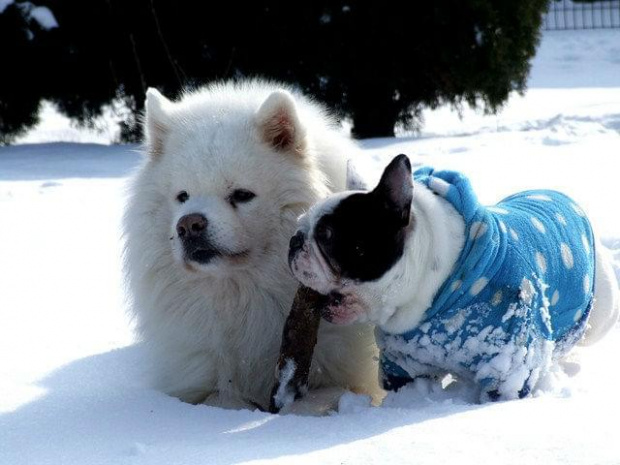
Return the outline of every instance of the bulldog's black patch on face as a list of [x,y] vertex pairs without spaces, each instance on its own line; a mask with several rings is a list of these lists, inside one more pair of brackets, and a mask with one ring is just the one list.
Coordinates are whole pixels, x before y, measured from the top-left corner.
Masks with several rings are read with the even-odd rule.
[[340,202],[331,213],[324,215],[317,223],[314,230],[314,238],[326,261],[337,276],[362,282],[378,280],[400,260],[403,254],[410,217],[412,194],[411,166],[406,156],[402,155],[393,160],[386,169],[378,186],[370,193],[353,194]]
[[372,194],[354,194],[341,202],[332,213],[321,217],[315,229],[315,239],[326,261],[337,276],[362,281],[372,281],[380,278],[402,257],[405,240],[404,226],[384,207],[383,202]]

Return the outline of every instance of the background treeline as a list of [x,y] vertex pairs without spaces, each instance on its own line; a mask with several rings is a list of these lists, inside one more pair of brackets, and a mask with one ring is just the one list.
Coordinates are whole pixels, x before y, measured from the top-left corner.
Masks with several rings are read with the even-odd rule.
[[[123,125],[123,140],[132,141],[140,136],[136,118],[142,109],[145,89],[153,85],[172,98],[185,87],[195,87],[212,80],[260,76],[290,82],[334,108],[341,117],[350,117],[356,137],[392,136],[396,123],[411,128],[419,124],[420,109],[445,103],[479,105],[491,112],[500,106],[512,90],[524,91],[530,61],[538,44],[541,21],[548,0],[445,0],[421,2],[390,1],[318,0],[301,2],[275,0],[202,2],[162,0],[36,0],[9,4],[0,15],[0,142],[7,142],[36,122],[40,100],[51,100],[65,115],[85,123],[113,101],[123,100],[130,110]],[[50,9],[59,26],[47,29],[28,12],[39,5]]]

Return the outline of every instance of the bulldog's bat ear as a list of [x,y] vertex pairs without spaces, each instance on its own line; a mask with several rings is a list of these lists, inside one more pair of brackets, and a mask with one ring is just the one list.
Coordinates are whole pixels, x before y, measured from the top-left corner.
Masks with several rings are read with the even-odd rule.
[[270,94],[260,107],[256,115],[256,122],[262,138],[265,143],[277,150],[289,152],[302,153],[305,148],[305,129],[300,122],[296,105],[294,98],[288,91],[282,90],[277,90]]
[[355,191],[365,191],[369,189],[365,181],[361,176],[350,159],[347,162],[346,186],[346,190]]
[[144,131],[148,153],[154,158],[161,156],[163,149],[165,139],[169,130],[169,123],[170,119],[169,112],[172,102],[165,97],[155,88],[149,88],[146,93]]
[[411,207],[413,192],[412,170],[410,161],[406,155],[401,154],[392,160],[385,170],[378,185],[373,192],[384,200],[386,207],[395,214],[403,226],[408,224],[410,219]]

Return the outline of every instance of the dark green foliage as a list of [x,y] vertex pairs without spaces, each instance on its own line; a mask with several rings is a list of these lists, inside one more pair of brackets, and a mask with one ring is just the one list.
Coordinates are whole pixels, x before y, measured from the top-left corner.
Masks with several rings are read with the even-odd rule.
[[38,122],[37,116],[40,98],[44,91],[41,80],[34,77],[43,74],[46,57],[46,45],[39,40],[41,31],[36,29],[36,25],[31,25],[26,19],[19,8],[14,5],[9,5],[0,17],[0,44],[4,44],[1,49],[0,82],[0,144],[10,142],[13,138]]
[[358,3],[347,12],[338,5],[331,13],[332,21],[324,26],[325,34],[336,47],[330,60],[325,63],[325,73],[334,77],[331,85],[339,87],[343,95],[343,112],[352,116],[355,132],[364,137],[375,135],[391,135],[393,125],[386,121],[383,127],[372,127],[373,119],[385,117],[408,125],[423,106],[435,107],[442,103],[458,104],[464,102],[474,105],[481,102],[488,111],[494,111],[505,101],[511,91],[524,91],[530,60],[533,56],[538,42],[542,14],[547,4],[546,0],[495,1],[483,0],[444,0],[437,2],[401,2],[397,8],[393,2]]
[[418,125],[421,108],[446,103],[480,105],[490,112],[500,107],[512,90],[524,91],[530,61],[538,42],[541,17],[548,0],[442,0],[435,2],[290,1],[268,0],[253,2],[175,2],[171,0],[38,0],[53,11],[61,27],[48,31],[37,30],[31,40],[25,30],[32,27],[13,5],[0,15],[0,41],[12,45],[1,54],[3,71],[0,75],[0,131],[5,141],[35,122],[40,97],[53,101],[66,115],[85,123],[115,98],[124,100],[133,113],[122,129],[124,140],[138,139],[136,117],[142,109],[145,88],[153,85],[174,98],[184,87],[194,87],[211,80],[259,76],[295,83],[352,120],[357,137],[391,136],[396,122],[408,127]]

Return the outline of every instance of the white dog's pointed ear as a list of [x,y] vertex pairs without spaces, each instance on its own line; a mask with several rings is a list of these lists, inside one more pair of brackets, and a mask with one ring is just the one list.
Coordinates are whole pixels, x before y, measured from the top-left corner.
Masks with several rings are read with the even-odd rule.
[[384,200],[387,209],[395,214],[403,226],[409,224],[413,190],[412,170],[410,161],[406,155],[401,154],[396,157],[392,161],[386,168],[378,185],[373,192]]
[[172,103],[155,88],[149,88],[146,93],[145,111],[146,111],[144,131],[146,138],[146,143],[149,154],[153,157],[161,156],[163,150],[164,141],[169,129],[169,116],[168,109]]
[[277,90],[270,94],[260,107],[256,115],[256,119],[259,130],[264,141],[269,145],[277,150],[301,153],[305,148],[305,130],[298,117],[296,105],[293,96],[288,92],[284,90]]
[[350,158],[347,162],[346,187],[346,190],[355,191],[364,191],[368,190],[368,186],[355,167]]

